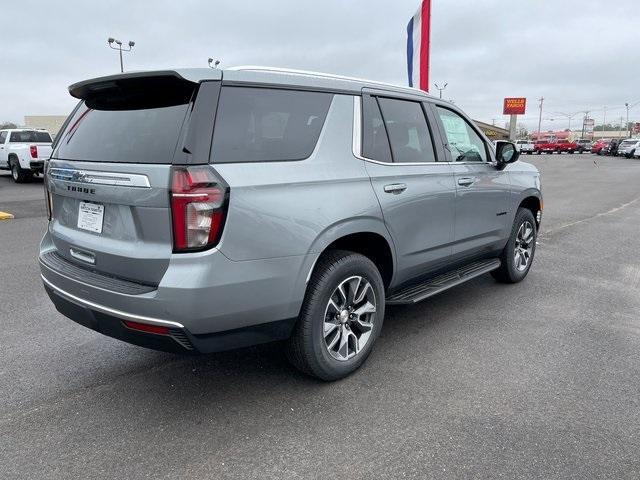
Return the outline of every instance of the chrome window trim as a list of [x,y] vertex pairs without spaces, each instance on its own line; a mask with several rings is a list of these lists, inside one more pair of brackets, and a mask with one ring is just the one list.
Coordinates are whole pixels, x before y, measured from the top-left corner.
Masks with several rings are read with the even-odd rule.
[[44,283],[62,296],[75,303],[88,307],[106,314],[112,315],[122,319],[159,326],[165,326],[184,329],[184,325],[177,322],[165,320],[128,313],[89,301],[76,296],[56,286],[43,275],[41,273],[41,277]]
[[140,188],[150,188],[149,178],[143,174],[136,174],[109,172],[63,168],[55,167],[48,170],[48,175],[53,179],[78,183],[82,183],[102,185],[121,186]]

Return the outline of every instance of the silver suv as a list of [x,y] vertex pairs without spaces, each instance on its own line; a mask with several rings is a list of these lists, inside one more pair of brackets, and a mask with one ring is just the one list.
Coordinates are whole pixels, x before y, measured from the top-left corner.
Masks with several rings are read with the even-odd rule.
[[344,377],[364,363],[381,331],[386,305],[412,304],[487,272],[502,282],[518,282],[526,276],[533,261],[542,208],[539,172],[521,161],[513,143],[492,144],[459,108],[414,89],[325,74],[255,67],[226,70],[196,69],[131,73],[83,81],[68,88],[80,101],[60,133],[46,167],[45,186],[50,221],[38,255],[45,288],[58,311],[82,325],[133,344],[174,352],[203,353],[283,339],[291,362],[303,371],[328,381]]

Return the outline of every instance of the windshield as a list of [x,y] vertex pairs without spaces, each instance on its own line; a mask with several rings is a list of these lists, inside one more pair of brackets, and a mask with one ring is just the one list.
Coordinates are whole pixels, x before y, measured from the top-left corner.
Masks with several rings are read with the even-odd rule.
[[40,131],[15,131],[11,133],[10,139],[10,143],[51,143],[52,141],[51,137],[48,132]]

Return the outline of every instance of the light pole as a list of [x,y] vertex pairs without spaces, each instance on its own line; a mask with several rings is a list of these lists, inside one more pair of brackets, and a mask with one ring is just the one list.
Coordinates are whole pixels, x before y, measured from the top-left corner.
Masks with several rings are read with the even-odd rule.
[[219,64],[221,63],[220,60],[216,59],[215,62],[213,58],[208,58],[208,65],[210,68],[217,69]]
[[540,140],[541,134],[542,111],[543,101],[544,101],[544,97],[541,97],[539,100],[539,113],[538,132],[538,140]]
[[604,133],[606,126],[606,116],[607,106],[604,106],[603,109],[603,124],[602,129],[601,138],[604,138],[605,134]]
[[438,84],[434,84],[437,90],[438,89],[439,91],[439,98],[442,99],[442,94],[443,90],[445,90],[448,84],[449,83],[444,83],[443,87],[439,87]]
[[131,51],[135,44],[135,41],[128,41],[128,48],[124,47],[121,41],[110,37],[108,39],[108,46],[113,49],[119,51],[119,57],[120,61],[121,73],[124,72],[123,65],[123,60],[122,53],[123,51],[127,52]]
[[627,130],[628,136],[627,134],[627,138],[631,138],[631,134],[629,126],[629,109],[630,107],[628,102],[625,103],[626,111],[626,126],[625,130]]
[[555,114],[560,115],[568,119],[568,128],[570,135],[572,134],[571,127],[571,122],[572,118],[582,112],[577,112],[570,114],[569,114],[562,112],[555,112]]

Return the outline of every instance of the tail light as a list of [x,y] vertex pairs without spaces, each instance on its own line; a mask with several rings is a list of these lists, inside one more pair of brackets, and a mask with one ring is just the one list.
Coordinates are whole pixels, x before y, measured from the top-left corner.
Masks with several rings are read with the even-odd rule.
[[38,153],[37,146],[33,145],[31,145],[30,148],[30,153],[31,157],[35,159],[38,158]]
[[196,166],[194,167],[173,167],[171,183],[171,203],[174,252],[196,251],[211,248],[218,244],[223,229],[226,211],[228,195],[228,187],[224,181],[217,177],[210,166]]
[[43,182],[45,199],[47,216],[49,222],[52,218],[52,207],[53,209],[52,201],[52,197],[48,187],[48,161],[45,161],[43,172]]

